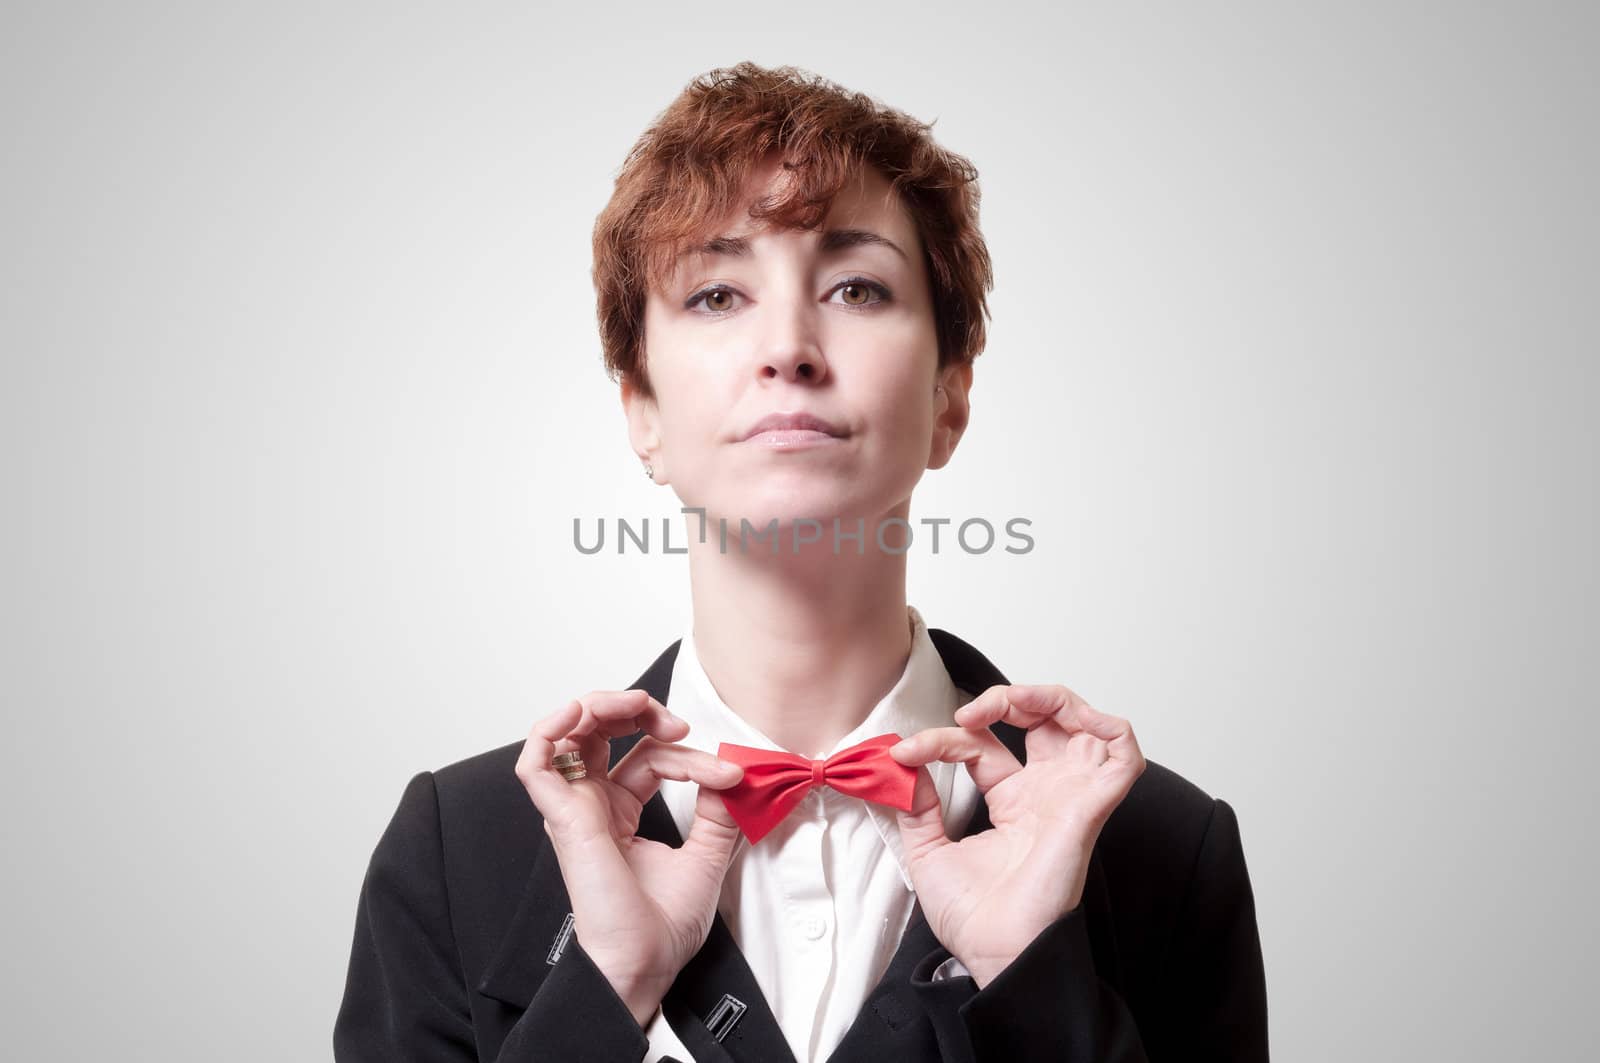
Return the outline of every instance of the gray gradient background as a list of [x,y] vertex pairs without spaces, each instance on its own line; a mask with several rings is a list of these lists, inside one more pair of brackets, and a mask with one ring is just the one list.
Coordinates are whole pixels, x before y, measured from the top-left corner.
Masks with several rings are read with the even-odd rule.
[[625,151],[693,74],[742,59],[798,64],[912,112],[981,168],[984,227],[997,267],[991,340],[976,369],[974,422],[952,466],[923,480],[913,515],[1031,517],[1038,546],[1029,556],[913,552],[911,601],[1022,682],[1061,682],[1136,724],[1146,752],[1237,808],[1258,902],[1277,1060],[1566,1060],[1589,1056],[1596,942],[1594,841],[1595,433],[1597,19],[1590,4],[1073,6],[794,5],[786,13],[721,6],[7,5],[0,30],[4,165],[0,468],[3,502],[5,1054],[9,1059],[325,1060],[366,860],[410,775],[513,740],[571,695],[630,682],[688,620],[682,558],[576,554],[571,517],[668,515],[677,501],[642,477],[598,357],[587,237]]

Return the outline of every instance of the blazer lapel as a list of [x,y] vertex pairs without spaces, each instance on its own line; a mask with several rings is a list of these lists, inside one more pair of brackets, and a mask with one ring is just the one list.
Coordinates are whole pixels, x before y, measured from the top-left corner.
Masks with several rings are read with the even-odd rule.
[[[668,1021],[698,1063],[797,1063],[747,961],[719,912],[703,946],[675,981],[661,1005]],[[525,1009],[546,975],[565,934],[570,904],[551,846],[541,847],[517,910],[478,986],[480,993]],[[896,1058],[901,1049],[933,1036],[910,982],[911,971],[925,955],[941,947],[917,901],[901,941],[885,972],[830,1058]],[[1089,934],[1100,975],[1115,985],[1121,982],[1110,921],[1109,896],[1098,852],[1091,855],[1085,890]],[[947,631],[928,629],[954,684],[973,695],[1008,680],[979,651]],[[637,835],[679,848],[683,842],[660,793],[643,806]],[[680,640],[669,645],[630,688],[645,690],[665,705]],[[990,729],[1020,761],[1026,763],[1025,730],[999,721]],[[962,838],[993,826],[981,794]],[[643,736],[639,733],[612,741],[610,763],[614,766]],[[720,1039],[706,1023],[716,1018]],[[744,1008],[730,1024],[726,1018]]]

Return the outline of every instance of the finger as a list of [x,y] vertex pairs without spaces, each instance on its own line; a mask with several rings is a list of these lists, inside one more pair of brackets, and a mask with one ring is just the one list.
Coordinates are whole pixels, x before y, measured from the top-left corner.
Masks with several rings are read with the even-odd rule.
[[926,766],[918,766],[911,811],[896,809],[896,818],[908,865],[918,862],[936,849],[950,842],[944,826],[943,810],[931,774]]
[[690,728],[687,722],[673,715],[645,691],[636,689],[624,691],[593,691],[572,702],[579,707],[579,716],[553,744],[553,752],[579,751],[589,776],[605,776],[610,769],[610,738],[632,734],[641,730],[669,741],[683,738]]
[[936,761],[965,764],[980,793],[986,794],[993,786],[1023,768],[1016,757],[989,729],[973,730],[962,727],[945,727],[925,730],[902,740],[889,748],[890,755],[899,763],[909,766],[919,766]]
[[581,718],[582,706],[575,700],[534,724],[520,753],[514,770],[545,821],[560,819],[562,810],[569,808],[574,797],[569,784],[550,763],[556,751],[555,744]]
[[1087,703],[1068,688],[1058,685],[1010,684],[991,686],[971,702],[959,708],[955,714],[956,723],[966,727],[988,726],[998,721],[1029,729],[1037,727],[1053,718],[1064,727],[1074,731],[1082,727],[1068,727],[1068,723],[1076,718],[1068,711]]
[[1007,697],[1013,707],[1024,714],[1049,714],[1049,719],[1069,735],[1081,734],[1091,736],[1105,743],[1106,755],[1102,763],[1115,762],[1121,768],[1143,770],[1143,756],[1128,720],[1097,710],[1075,693],[1062,686],[1013,686]]
[[1117,731],[1111,722],[1119,719],[1094,710],[1081,696],[1061,685],[1040,685],[1012,684],[992,687],[956,712],[956,722],[967,728],[979,724],[986,726],[1000,720],[1029,730],[1051,720],[1069,732],[1087,731],[1109,741]]
[[574,738],[570,737],[556,744],[560,746],[575,746],[582,758],[588,777],[605,777],[610,770],[611,752],[611,740],[601,732],[597,731]]
[[610,759],[609,739],[599,732],[573,734],[583,720],[583,705],[579,699],[573,699],[562,710],[536,725],[535,731],[545,743],[535,748],[524,747],[523,756],[531,758],[548,747],[548,752],[543,758],[543,766],[554,770],[549,760],[556,754],[573,751],[579,752],[588,777],[603,776],[609,771]]
[[1005,684],[997,684],[986,689],[971,701],[957,709],[954,714],[954,720],[958,725],[969,728],[986,728],[998,720],[1004,719],[1010,707],[1006,695],[1011,686]]
[[[1066,735],[1073,756],[1092,752],[1096,756],[1089,761],[1094,764],[1114,763],[1116,767],[1129,770],[1135,776],[1144,770],[1144,758],[1129,720],[1096,709],[1067,688],[1058,686],[1011,686],[1007,699],[1013,711],[1019,715],[1051,721],[1056,727],[1033,727],[1028,736],[1030,754],[1036,737],[1043,741],[1050,733]],[[1057,743],[1050,742],[1053,751]]]
[[[1131,724],[1127,719],[1099,711],[1080,700],[1077,704],[1061,711],[1071,714],[1071,724],[1065,724],[1069,730],[1078,729],[1104,743],[1105,753],[1104,761],[1116,761],[1126,765],[1142,764],[1143,758]],[[1056,718],[1058,723],[1062,720],[1059,712]]]
[[720,793],[715,789],[702,785],[697,794],[695,817],[682,847],[692,858],[703,861],[716,872],[718,879],[725,872],[743,835],[729,811]]
[[573,699],[560,709],[535,723],[530,734],[530,740],[536,739],[551,744],[564,737],[582,717],[582,705],[577,699]]
[[1088,705],[1076,693],[1061,685],[1008,684],[990,687],[970,703],[957,710],[955,718],[959,724],[969,727],[987,727],[996,722],[1005,722],[1025,729],[1028,759],[1047,759],[1069,754],[1071,736],[1083,729],[1076,719],[1076,711]]
[[1088,768],[1096,768],[1108,760],[1108,742],[1087,733],[1081,733],[1070,738],[1066,756],[1073,762]]
[[976,731],[987,731],[995,722],[1005,722],[1027,730],[1024,743],[1029,760],[1054,756],[1060,749],[1060,741],[1067,737],[1057,728],[1039,726],[1045,721],[1015,708],[1010,699],[1010,693],[1018,687],[1008,684],[997,684],[986,689],[976,698],[955,710],[954,719],[958,725]]
[[572,729],[574,737],[597,732],[609,737],[627,736],[641,730],[654,737],[669,742],[681,739],[690,731],[687,722],[669,712],[666,707],[644,690],[633,689],[624,691],[593,691],[578,699],[582,707],[582,717]]
[[696,783],[717,791],[735,785],[744,777],[743,767],[707,752],[675,744],[665,744],[646,735],[619,762],[610,774],[610,779],[635,797],[642,806],[656,794],[662,779]]

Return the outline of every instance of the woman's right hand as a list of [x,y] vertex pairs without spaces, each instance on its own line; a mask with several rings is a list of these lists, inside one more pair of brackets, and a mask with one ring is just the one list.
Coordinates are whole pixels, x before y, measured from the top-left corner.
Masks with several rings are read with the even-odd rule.
[[[741,833],[716,791],[737,784],[744,769],[711,754],[675,744],[690,727],[643,690],[591,692],[535,724],[517,761],[516,772],[544,820],[573,909],[575,933],[585,951],[644,1028],[674,979],[704,943],[714,919],[721,885]],[[693,826],[680,849],[635,835],[643,805],[656,793],[663,778],[700,784]],[[579,750],[588,775],[570,783],[550,763],[556,753]],[[642,731],[646,735],[609,771],[609,739]]]

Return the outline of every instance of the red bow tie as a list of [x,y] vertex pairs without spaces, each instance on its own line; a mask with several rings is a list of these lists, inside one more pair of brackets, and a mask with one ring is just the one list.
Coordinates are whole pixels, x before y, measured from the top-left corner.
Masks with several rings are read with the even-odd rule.
[[782,821],[814,786],[825,784],[849,795],[910,812],[917,774],[916,769],[896,762],[886,750],[901,741],[901,735],[887,732],[840,751],[824,760],[814,760],[781,750],[764,749],[723,742],[719,746],[718,757],[740,764],[746,773],[738,785],[719,791],[729,812],[751,844],[756,843]]

